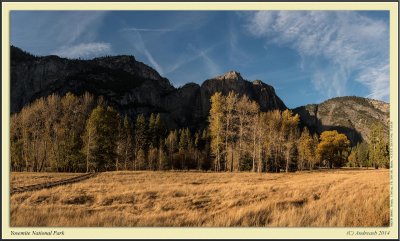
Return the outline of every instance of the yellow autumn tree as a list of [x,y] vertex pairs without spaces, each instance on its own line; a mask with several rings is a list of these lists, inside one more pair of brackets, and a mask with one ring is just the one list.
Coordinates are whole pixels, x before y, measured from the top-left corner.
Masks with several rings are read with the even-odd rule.
[[221,171],[221,155],[223,151],[224,146],[223,145],[224,140],[223,139],[223,130],[224,126],[223,115],[224,108],[223,107],[224,97],[220,92],[216,92],[211,98],[211,106],[209,118],[209,126],[211,138],[211,148],[212,152],[215,157],[214,168],[215,171]]
[[345,159],[343,154],[347,151],[350,145],[350,142],[346,136],[346,135],[338,133],[335,129],[332,131],[326,131],[322,132],[320,138],[320,142],[317,148],[317,153],[320,160],[326,162],[329,168],[337,167],[341,167],[344,163]]
[[307,127],[304,127],[304,128],[301,134],[300,138],[298,142],[298,168],[299,170],[303,170],[305,168],[307,161],[311,158],[312,154],[312,146],[311,148],[312,142],[312,136],[311,136]]

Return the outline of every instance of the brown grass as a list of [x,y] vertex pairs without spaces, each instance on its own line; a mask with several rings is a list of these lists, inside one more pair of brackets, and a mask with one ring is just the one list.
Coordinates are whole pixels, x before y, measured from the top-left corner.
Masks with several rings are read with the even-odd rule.
[[289,174],[225,173],[161,172],[114,172],[104,173],[82,182],[38,191],[16,194],[11,197],[11,226],[92,226],[96,227],[109,226],[204,226],[213,227],[236,226],[264,226],[285,227],[289,226],[306,227],[389,226],[389,170],[340,170],[338,171],[329,171],[294,173]]
[[10,180],[11,188],[13,188],[31,185],[49,182],[57,181],[70,178],[84,174],[80,173],[48,173],[26,172],[11,172]]

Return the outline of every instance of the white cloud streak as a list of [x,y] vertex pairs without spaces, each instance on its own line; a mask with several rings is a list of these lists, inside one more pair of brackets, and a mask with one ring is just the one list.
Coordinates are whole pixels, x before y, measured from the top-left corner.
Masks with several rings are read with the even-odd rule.
[[194,46],[190,44],[189,47],[194,53],[194,54],[190,56],[184,55],[186,56],[181,56],[174,64],[169,67],[165,74],[173,73],[174,72],[184,66],[201,58],[206,59],[210,59],[207,55],[222,43],[217,43],[205,49],[198,49],[194,47]]
[[135,31],[131,32],[126,32],[127,35],[125,36],[133,47],[137,53],[144,55],[149,62],[152,66],[152,67],[156,69],[159,74],[163,76],[164,75],[164,71],[162,67],[156,60],[153,55],[147,47],[139,31]]
[[147,28],[125,28],[120,30],[121,31],[130,31],[147,32],[169,32],[174,31],[176,30],[166,28],[162,29],[164,28],[155,29]]
[[111,52],[111,45],[108,43],[96,42],[92,42],[94,43],[83,43],[75,45],[69,46],[64,46],[57,50],[52,53],[53,54],[63,57],[70,58],[90,58],[94,57],[101,56],[108,54]]
[[199,49],[192,45],[188,46],[195,52],[197,53],[198,58],[202,59],[205,69],[205,70],[209,75],[214,76],[221,74],[221,69],[219,65],[209,56],[209,53],[216,45],[209,47],[211,48],[205,49]]
[[389,92],[390,86],[390,82],[388,81],[390,76],[390,68],[389,64],[381,64],[375,68],[371,68],[361,71],[360,75],[359,75],[357,80],[367,85],[371,91],[371,93],[366,97],[383,100],[388,99],[389,95],[388,90]]
[[238,32],[236,26],[231,22],[230,21],[228,33],[227,35],[228,39],[229,52],[228,54],[229,60],[233,63],[243,65],[247,64],[252,60],[250,55],[241,49],[241,46],[239,42]]
[[[86,12],[74,11],[68,15],[62,24],[65,31],[64,38],[69,32],[70,36],[67,43],[72,43],[79,39],[81,36],[85,35],[89,37],[93,37],[94,38],[97,33],[97,30],[106,14],[106,12],[97,12],[99,11]],[[69,24],[72,26],[67,27],[67,24]]]
[[49,50],[53,50],[53,52],[60,48],[60,46],[69,46],[76,45],[80,43],[86,43],[97,42],[98,32],[107,14],[107,11],[14,11],[12,15],[13,22],[10,24],[17,24],[12,26],[13,39],[16,45],[37,52],[41,52],[44,54],[48,54]]
[[200,54],[203,59],[208,73],[209,73],[213,76],[220,74],[221,74],[220,68],[219,67],[214,60],[210,58],[206,52],[201,50],[200,53]]
[[253,35],[260,38],[265,38],[267,43],[289,46],[300,54],[302,61],[302,67],[313,72],[312,79],[315,89],[327,97],[339,96],[347,93],[347,82],[354,79],[368,88],[370,92],[369,97],[388,101],[389,93],[389,27],[386,22],[370,18],[354,11],[261,11],[248,14],[247,19],[246,29]]

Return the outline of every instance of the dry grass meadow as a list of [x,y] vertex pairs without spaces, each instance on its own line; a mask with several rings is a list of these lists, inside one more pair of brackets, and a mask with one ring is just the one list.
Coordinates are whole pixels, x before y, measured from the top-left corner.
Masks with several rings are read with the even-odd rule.
[[[114,172],[102,173],[93,178],[74,184],[36,191],[15,194],[11,196],[11,227],[27,226],[53,226],[92,227],[115,226],[123,227],[164,226],[194,227],[201,226],[213,227],[238,226],[305,227],[388,226],[390,209],[389,202],[389,170],[334,170],[284,174],[256,173],[207,173],[185,172]],[[20,173],[13,176],[12,186],[18,182],[27,184],[33,175]]]
[[57,181],[65,179],[72,178],[76,176],[82,175],[82,173],[47,173],[27,172],[12,172],[11,175],[10,183],[12,188],[31,185],[49,182]]

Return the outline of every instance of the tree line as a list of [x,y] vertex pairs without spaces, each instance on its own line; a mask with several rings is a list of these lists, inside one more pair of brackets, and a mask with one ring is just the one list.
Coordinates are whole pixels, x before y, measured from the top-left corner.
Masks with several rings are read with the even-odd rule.
[[218,92],[211,97],[211,107],[208,120],[208,127],[200,130],[191,130],[187,128],[168,130],[160,113],[152,113],[148,116],[140,114],[131,120],[126,115],[122,115],[106,103],[103,98],[96,98],[88,93],[78,96],[68,93],[63,97],[53,94],[45,98],[41,98],[23,108],[20,112],[11,115],[10,124],[10,142],[11,170],[16,171],[39,171],[79,172],[125,170],[194,170],[273,172],[301,170],[319,168],[335,168],[344,166],[389,167],[388,145],[384,127],[380,124],[374,125],[371,132],[371,143],[361,143],[352,148],[346,136],[335,131],[326,131],[320,134],[312,133],[305,127],[300,130],[300,118],[289,110],[261,112],[257,103],[244,96],[231,92],[226,96]]

